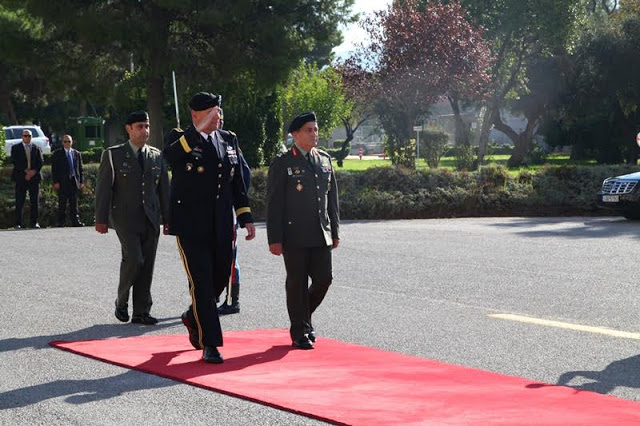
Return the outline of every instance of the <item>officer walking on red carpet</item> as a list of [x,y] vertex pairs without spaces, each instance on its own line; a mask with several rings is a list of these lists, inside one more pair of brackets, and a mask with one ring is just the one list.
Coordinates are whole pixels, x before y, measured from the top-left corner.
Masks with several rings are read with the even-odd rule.
[[175,128],[168,136],[164,155],[172,170],[169,221],[169,232],[177,237],[178,247],[188,279],[192,303],[182,316],[182,320],[188,331],[191,344],[197,349],[203,349],[203,361],[210,363],[222,363],[223,359],[217,347],[223,346],[223,336],[216,306],[216,300],[228,284],[231,273],[234,225],[232,208],[234,208],[240,226],[247,229],[247,241],[255,238],[255,232],[239,158],[238,141],[234,133],[220,129],[220,118],[219,113],[221,96],[201,91],[193,96],[189,103],[193,125],[182,131]]
[[129,136],[129,141],[109,148],[102,153],[95,193],[95,230],[101,234],[107,234],[109,226],[115,230],[121,245],[121,254],[120,275],[114,314],[119,321],[125,322],[129,321],[128,302],[132,288],[133,312],[130,322],[147,325],[154,325],[159,321],[150,314],[152,304],[151,287],[161,222],[164,226],[163,233],[167,234],[167,223],[169,204],[169,180],[166,165],[160,150],[147,144],[149,137],[149,116],[144,110],[129,114],[124,126]]
[[324,151],[317,149],[318,131],[315,114],[310,112],[295,117],[288,129],[294,140],[294,145],[287,151],[275,158],[269,169],[267,199],[267,232],[270,252],[275,255],[283,255],[286,272],[286,296],[288,313],[290,318],[290,334],[293,346],[302,349],[313,349],[316,338],[311,316],[322,301],[332,281],[332,249],[337,248],[339,243],[339,219],[338,190],[330,156]]

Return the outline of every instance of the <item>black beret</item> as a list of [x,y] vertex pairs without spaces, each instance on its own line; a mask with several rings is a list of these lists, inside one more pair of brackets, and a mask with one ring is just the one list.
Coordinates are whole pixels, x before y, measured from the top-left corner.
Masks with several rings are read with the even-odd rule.
[[288,129],[288,134],[298,130],[308,122],[316,122],[316,116],[314,112],[310,112],[299,115],[293,119]]
[[149,117],[146,111],[137,111],[132,113],[128,116],[128,117],[125,123],[126,125],[130,125],[134,123],[140,122],[149,121]]
[[191,110],[196,111],[202,111],[216,106],[220,106],[221,102],[221,95],[215,95],[211,93],[205,92],[199,92],[193,96],[189,102],[189,106]]

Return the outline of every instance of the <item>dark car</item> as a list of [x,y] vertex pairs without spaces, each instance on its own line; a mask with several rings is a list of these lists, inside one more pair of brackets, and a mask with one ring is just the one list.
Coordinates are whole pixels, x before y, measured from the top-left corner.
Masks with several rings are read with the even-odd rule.
[[626,218],[632,220],[640,220],[640,185],[637,184],[640,182],[640,172],[628,174],[605,179],[602,185],[601,191],[598,195],[598,202],[599,206],[615,211]]

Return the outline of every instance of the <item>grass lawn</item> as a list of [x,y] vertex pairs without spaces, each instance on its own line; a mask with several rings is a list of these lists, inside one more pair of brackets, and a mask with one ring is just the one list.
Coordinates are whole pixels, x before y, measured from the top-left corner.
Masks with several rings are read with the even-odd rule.
[[[546,165],[596,165],[596,160],[575,161],[571,161],[568,154],[550,154],[543,165],[533,165],[526,167],[522,167],[510,169],[510,172],[516,174],[523,170],[535,170]],[[345,159],[342,170],[357,171],[364,170],[373,167],[391,166],[391,160],[387,159],[360,160],[358,159]],[[487,164],[498,164],[506,167],[510,155],[489,155],[485,157]],[[439,164],[439,168],[447,168],[455,171],[455,157],[442,157]],[[420,159],[417,164],[417,168],[427,168],[426,160]]]

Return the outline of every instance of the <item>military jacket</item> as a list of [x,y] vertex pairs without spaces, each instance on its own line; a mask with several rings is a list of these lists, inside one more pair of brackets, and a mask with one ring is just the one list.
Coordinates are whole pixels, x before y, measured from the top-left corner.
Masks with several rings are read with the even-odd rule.
[[164,155],[172,171],[169,222],[170,234],[200,240],[214,240],[225,245],[233,239],[233,208],[241,226],[253,222],[239,155],[240,151],[237,138],[234,133],[223,130],[218,130],[219,147],[204,139],[195,127],[191,126],[184,130],[175,129],[168,135]]
[[275,158],[270,167],[268,176],[267,213],[267,231],[269,244],[277,243],[297,247],[316,247],[332,245],[334,239],[339,239],[339,217],[338,190],[334,172],[329,154],[321,150],[314,148],[310,151],[311,161],[302,156],[295,144],[291,149]]
[[166,164],[160,150],[147,144],[145,150],[144,171],[140,167],[137,158],[128,142],[107,149],[103,151],[98,172],[98,181],[96,187],[96,223],[107,223],[119,232],[135,232],[144,230],[146,217],[157,228],[161,223],[167,223],[169,214],[169,180]]

